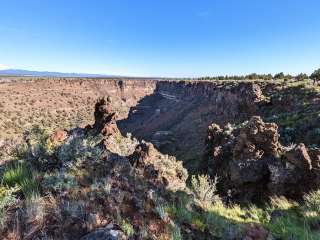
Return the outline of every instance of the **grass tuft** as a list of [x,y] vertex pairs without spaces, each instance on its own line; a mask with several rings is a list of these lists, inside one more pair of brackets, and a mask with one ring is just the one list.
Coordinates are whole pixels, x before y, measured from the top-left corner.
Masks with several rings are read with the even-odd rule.
[[19,187],[22,193],[25,198],[31,198],[34,194],[38,194],[38,184],[35,180],[33,176],[32,170],[24,163],[15,163],[5,169],[5,171],[2,177],[2,185],[4,185],[11,188],[14,187]]

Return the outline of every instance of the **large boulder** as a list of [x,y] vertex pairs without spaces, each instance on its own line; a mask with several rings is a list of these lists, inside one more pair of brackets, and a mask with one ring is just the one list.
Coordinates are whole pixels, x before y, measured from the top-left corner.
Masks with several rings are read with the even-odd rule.
[[240,134],[236,137],[235,145],[233,151],[233,159],[241,159],[245,160],[250,159],[259,159],[267,155],[275,155],[280,153],[281,149],[281,144],[279,143],[278,126],[274,123],[264,123],[260,116],[253,116],[245,127],[241,129]]
[[284,195],[288,197],[295,198],[301,197],[303,193],[320,186],[319,161],[320,155],[318,150],[310,150],[303,144],[299,144],[294,147],[283,147],[279,141],[278,126],[274,123],[265,123],[260,116],[254,116],[248,122],[244,123],[237,127],[233,127],[228,124],[223,127],[213,124],[208,127],[207,148],[207,156],[209,160],[208,172],[213,176],[218,176],[220,180],[218,187],[221,194],[226,197],[231,197],[237,201],[259,201],[267,199],[270,195]]

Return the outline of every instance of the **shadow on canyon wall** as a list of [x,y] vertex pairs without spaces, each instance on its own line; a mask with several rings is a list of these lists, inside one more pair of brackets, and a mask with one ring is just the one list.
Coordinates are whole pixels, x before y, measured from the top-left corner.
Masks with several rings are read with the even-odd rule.
[[320,104],[319,93],[312,89],[299,86],[276,85],[272,83],[234,82],[215,83],[209,82],[186,82],[162,81],[156,83],[155,91],[139,100],[136,106],[130,108],[128,118],[118,121],[118,126],[122,134],[132,133],[133,137],[152,142],[161,153],[172,155],[184,162],[184,166],[192,173],[201,171],[206,172],[207,166],[207,160],[204,156],[208,126],[213,122],[223,126],[228,123],[236,125],[250,119],[251,116],[259,115],[267,121],[274,122],[279,125],[280,140],[285,144],[289,144],[293,142],[304,142],[308,144],[320,144],[320,137],[315,137],[316,129],[320,129]]
[[224,124],[228,123],[235,124],[239,123],[247,119],[257,112],[256,103],[260,101],[260,88],[251,83],[220,83],[197,82],[193,83],[189,82],[158,82],[153,93],[142,98],[135,107],[131,107],[129,113],[128,118],[117,122],[119,128],[122,134],[132,133],[132,136],[140,140],[145,140],[153,143],[158,150],[163,153],[175,156],[178,160],[182,160],[186,168],[192,173],[196,171],[206,171],[207,163],[203,155],[205,151],[205,141],[207,133],[207,127],[213,122]]

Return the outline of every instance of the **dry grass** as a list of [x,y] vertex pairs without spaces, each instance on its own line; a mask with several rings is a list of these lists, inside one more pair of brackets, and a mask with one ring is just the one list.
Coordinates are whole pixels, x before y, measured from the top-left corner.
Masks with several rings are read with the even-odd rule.
[[34,125],[41,125],[51,129],[64,128],[69,129],[74,127],[92,123],[93,119],[93,107],[98,97],[107,95],[112,97],[115,109],[118,111],[120,118],[126,117],[130,107],[135,105],[139,99],[151,90],[140,84],[134,82],[122,91],[115,80],[95,79],[56,79],[52,80],[48,79],[27,80],[17,79],[11,82],[0,82],[0,139],[19,137],[27,129]]

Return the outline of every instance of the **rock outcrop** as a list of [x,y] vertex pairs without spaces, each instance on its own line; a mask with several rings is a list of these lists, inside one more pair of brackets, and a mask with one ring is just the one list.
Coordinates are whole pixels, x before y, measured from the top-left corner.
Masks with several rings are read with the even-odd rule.
[[[148,181],[156,186],[165,186],[172,190],[184,189],[186,186],[185,182],[188,176],[187,172],[183,167],[181,162],[177,162],[174,157],[162,154],[154,148],[153,144],[143,142],[136,146],[134,152],[127,157],[131,165]],[[111,97],[99,99],[95,106],[95,110],[94,114],[95,118],[95,122],[92,126],[88,127],[94,134],[101,134],[104,138],[101,145],[103,145],[105,149],[109,150],[110,145],[106,139],[114,137],[122,138],[116,122],[117,118],[117,113],[112,109]]]
[[[109,99],[100,99],[95,106],[95,123],[89,128],[88,133],[96,135],[101,134],[104,139],[95,147],[103,151],[101,152],[102,159],[97,161],[88,160],[82,164],[88,171],[90,176],[94,175],[97,179],[106,179],[110,188],[109,193],[102,198],[98,197],[103,188],[99,188],[95,194],[94,192],[93,204],[101,205],[106,216],[113,218],[115,222],[120,214],[131,220],[130,224],[132,225],[136,233],[134,237],[140,240],[143,229],[143,225],[156,227],[157,232],[165,231],[164,223],[154,215],[154,209],[156,205],[164,196],[176,191],[186,189],[187,170],[183,168],[182,163],[177,161],[174,157],[162,154],[155,149],[152,144],[143,142],[138,144],[132,154],[128,156],[121,156],[113,152],[106,140],[116,138],[116,139],[123,138],[117,128],[116,119],[117,114],[112,108],[111,100]],[[115,231],[105,227],[93,231],[82,238],[85,239],[99,239],[100,236],[106,239],[121,239],[121,227],[115,228]]]
[[97,102],[95,106],[94,116],[95,118],[95,122],[92,127],[96,132],[100,133],[104,136],[109,136],[114,134],[118,134],[119,132],[116,122],[117,117],[117,113],[113,110],[111,99],[112,98],[108,96],[107,98],[100,98]]
[[[29,219],[28,211],[21,213],[21,222],[15,223],[16,215],[14,214],[6,219],[6,228],[0,228],[0,234],[5,239],[17,239],[8,237],[13,228],[20,228],[21,239],[43,239],[48,237],[52,239],[108,239],[112,240],[131,239],[144,239],[146,234],[158,240],[163,235],[170,236],[171,230],[167,217],[163,219],[156,214],[155,209],[160,204],[165,204],[169,200],[173,199],[177,191],[182,191],[186,189],[187,171],[174,157],[162,154],[149,143],[132,141],[136,145],[132,153],[127,156],[119,155],[105,142],[109,139],[116,139],[120,142],[124,138],[120,133],[116,125],[117,115],[112,107],[110,98],[99,100],[95,106],[95,123],[84,128],[76,128],[67,132],[58,131],[49,138],[52,143],[52,151],[48,152],[45,158],[51,161],[44,161],[41,155],[35,155],[33,161],[28,162],[34,167],[41,163],[39,170],[50,174],[45,174],[38,179],[41,192],[45,197],[38,197],[38,202],[30,203],[42,208],[43,213],[40,220]],[[19,207],[24,208],[19,200]],[[21,223],[25,225],[15,226]]]
[[144,176],[147,180],[151,182],[156,186],[164,186],[171,190],[180,190],[186,188],[186,182],[188,175],[187,171],[183,167],[181,162],[177,162],[172,156],[164,155],[158,152],[151,143],[142,143],[136,147],[136,149],[133,154],[128,157],[130,162],[132,166],[135,166],[142,176]]
[[319,160],[319,156],[317,151],[306,148],[304,144],[299,144],[291,148],[282,146],[279,140],[278,128],[276,124],[272,123],[265,123],[259,116],[254,116],[250,120],[237,127],[227,125],[223,128],[216,124],[210,125],[208,129],[207,146],[207,153],[209,157],[209,171],[212,176],[217,176],[220,178],[219,189],[224,196],[230,196],[237,201],[259,201],[264,200],[272,195],[282,195],[296,199],[302,196],[302,194],[320,185]]

